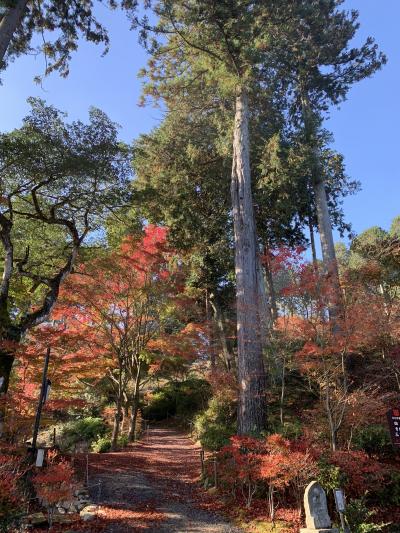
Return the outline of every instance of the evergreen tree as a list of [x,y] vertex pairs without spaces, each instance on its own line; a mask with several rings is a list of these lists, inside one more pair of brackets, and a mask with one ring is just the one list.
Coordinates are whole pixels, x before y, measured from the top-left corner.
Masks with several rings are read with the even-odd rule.
[[[153,7],[159,21],[155,28],[150,28],[147,20],[135,21],[142,29],[142,37],[152,55],[146,92],[152,96],[161,97],[170,109],[189,93],[204,90],[207,101],[202,101],[208,105],[213,98],[215,106],[226,106],[232,110],[233,119],[231,124],[232,138],[231,201],[234,228],[238,349],[238,368],[240,392],[238,425],[240,434],[263,430],[266,423],[266,379],[262,351],[262,338],[264,314],[260,261],[256,231],[251,177],[249,124],[251,111],[249,101],[253,95],[262,92],[269,94],[267,79],[274,79],[267,60],[268,48],[262,45],[269,39],[268,21],[276,2],[261,3],[247,0],[233,1],[159,2]],[[163,39],[150,38],[150,29],[154,35],[163,34]]]
[[353,10],[349,12],[339,9],[344,0],[291,0],[287,5],[284,32],[276,32],[275,39],[280,42],[280,51],[288,66],[292,95],[292,118],[295,124],[303,124],[305,141],[310,146],[311,173],[310,177],[317,210],[317,219],[326,274],[330,277],[339,299],[339,284],[332,230],[332,223],[329,211],[323,165],[319,143],[323,118],[331,104],[336,105],[346,98],[347,93],[354,83],[372,75],[386,62],[386,57],[381,53],[373,39],[370,36],[360,48],[351,48],[351,42],[359,27],[357,11]]
[[[43,45],[38,48],[46,55],[46,74],[56,70],[63,76],[67,76],[69,71],[69,62],[71,53],[77,49],[79,37],[84,37],[87,41],[105,44],[107,52],[109,41],[106,29],[96,20],[94,13],[94,0],[85,0],[78,2],[71,0],[58,1],[54,0],[35,1],[31,0],[0,0],[0,70],[6,66],[8,61],[19,55],[32,51],[31,44],[33,36],[37,34],[42,35]],[[107,5],[112,8],[116,8],[117,4],[114,0],[106,0]],[[46,40],[49,32],[53,33],[57,36],[53,42]]]

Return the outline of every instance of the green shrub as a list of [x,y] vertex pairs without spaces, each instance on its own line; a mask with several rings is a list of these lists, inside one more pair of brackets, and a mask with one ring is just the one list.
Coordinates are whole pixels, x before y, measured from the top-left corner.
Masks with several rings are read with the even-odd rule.
[[378,503],[382,507],[389,507],[394,506],[400,507],[400,472],[396,471],[390,472],[390,474],[383,487],[380,491],[376,493]]
[[327,492],[333,491],[335,489],[344,485],[346,480],[345,476],[338,466],[333,465],[328,462],[322,457],[318,462],[318,470],[319,472],[317,480]]
[[276,432],[282,434],[283,437],[290,440],[296,440],[302,436],[303,430],[302,425],[300,421],[286,421],[281,429]]
[[345,516],[346,521],[352,533],[372,533],[382,531],[386,524],[375,524],[369,521],[374,514],[374,512],[368,509],[364,498],[361,499],[353,500],[348,503],[346,507]]
[[163,420],[167,418],[176,414],[176,403],[174,395],[172,394],[170,390],[161,390],[153,393],[149,402],[148,405],[143,408],[143,417],[148,420],[157,421]]
[[97,453],[105,453],[111,450],[111,439],[106,436],[102,436],[104,437],[99,437],[92,445],[92,450]]
[[373,425],[360,429],[354,436],[353,444],[357,449],[364,450],[369,455],[377,455],[389,457],[393,456],[395,451],[393,446],[391,440],[388,430],[384,427],[380,425]]
[[197,412],[205,407],[210,396],[210,386],[208,382],[201,379],[192,378],[182,382],[169,383],[153,394],[149,403],[143,410],[143,417],[146,419],[160,421],[172,416],[176,416],[184,420],[190,418]]
[[118,442],[117,440],[118,446],[118,447],[123,448],[127,446],[129,444],[129,440],[127,435],[122,435],[118,437]]
[[85,418],[67,422],[63,427],[58,441],[62,450],[66,451],[72,448],[77,443],[81,441],[86,441],[89,445],[99,437],[104,435],[108,429],[104,421],[100,418],[87,417]]
[[224,400],[220,398],[214,397],[209,402],[207,409],[202,413],[196,416],[194,423],[195,434],[200,441],[203,447],[209,450],[216,451],[220,449],[225,445],[229,443],[229,438],[236,433],[236,404],[228,400]]

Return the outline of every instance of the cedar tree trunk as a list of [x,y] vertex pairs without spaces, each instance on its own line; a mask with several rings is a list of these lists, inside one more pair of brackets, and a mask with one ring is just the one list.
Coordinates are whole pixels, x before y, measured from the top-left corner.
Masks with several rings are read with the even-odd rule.
[[234,224],[237,324],[238,364],[239,397],[238,416],[238,434],[248,434],[261,431],[266,428],[266,375],[264,366],[258,301],[259,297],[259,275],[257,243],[251,185],[248,125],[249,121],[248,96],[245,90],[241,89],[236,98],[233,140],[233,156],[231,182],[232,207]]

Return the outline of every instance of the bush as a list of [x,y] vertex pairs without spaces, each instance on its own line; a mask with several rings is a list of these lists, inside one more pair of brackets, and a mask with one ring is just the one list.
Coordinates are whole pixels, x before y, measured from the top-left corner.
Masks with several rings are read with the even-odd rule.
[[89,417],[72,421],[65,424],[61,432],[61,435],[59,439],[61,449],[64,451],[70,450],[75,444],[81,441],[85,441],[90,445],[97,439],[105,434],[107,430],[107,428],[103,420],[99,418]]
[[344,486],[346,480],[345,476],[338,466],[331,464],[325,459],[321,458],[318,462],[318,470],[319,472],[317,480],[326,491],[329,492],[340,487]]
[[210,396],[210,386],[207,381],[200,379],[193,378],[182,382],[169,383],[152,395],[148,404],[143,410],[143,417],[146,419],[160,421],[172,416],[176,416],[182,419],[188,419],[201,409],[205,407]]
[[117,440],[118,446],[118,447],[123,448],[127,446],[129,444],[129,440],[127,435],[122,435],[118,437],[118,442]]
[[352,533],[372,533],[382,531],[386,524],[374,524],[368,520],[374,515],[373,511],[368,510],[364,498],[360,499],[352,500],[347,505],[345,515],[346,521]]
[[24,496],[18,483],[24,471],[24,467],[21,458],[17,456],[0,454],[0,531],[5,532],[12,531],[11,527],[23,514],[25,505]]
[[392,471],[389,475],[384,485],[384,488],[376,493],[378,503],[382,507],[400,507],[400,472],[396,471]]
[[360,430],[355,434],[353,443],[354,443],[355,448],[365,451],[369,455],[377,455],[389,457],[393,456],[395,452],[388,430],[384,427],[379,425],[371,425]]
[[229,439],[236,433],[236,403],[229,400],[225,400],[220,398],[214,397],[209,402],[207,409],[196,417],[194,421],[194,427],[196,435],[203,447],[209,450],[216,451],[229,443]]
[[175,415],[176,411],[176,403],[175,399],[170,390],[162,390],[153,393],[147,406],[143,408],[142,413],[144,418],[152,421],[159,421]]
[[103,436],[105,437],[100,437],[93,443],[92,444],[92,450],[97,453],[105,453],[110,451],[111,449],[111,440],[109,437]]
[[281,429],[275,432],[282,434],[281,435],[285,438],[291,440],[295,440],[299,439],[302,435],[303,434],[303,430],[301,422],[297,420],[293,421],[286,421]]

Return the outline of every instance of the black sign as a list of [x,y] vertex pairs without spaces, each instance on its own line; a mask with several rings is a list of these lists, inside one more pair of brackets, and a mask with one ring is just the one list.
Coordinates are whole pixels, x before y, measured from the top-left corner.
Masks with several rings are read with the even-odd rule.
[[392,443],[395,445],[400,446],[400,409],[392,409],[387,412],[387,417],[392,440]]

